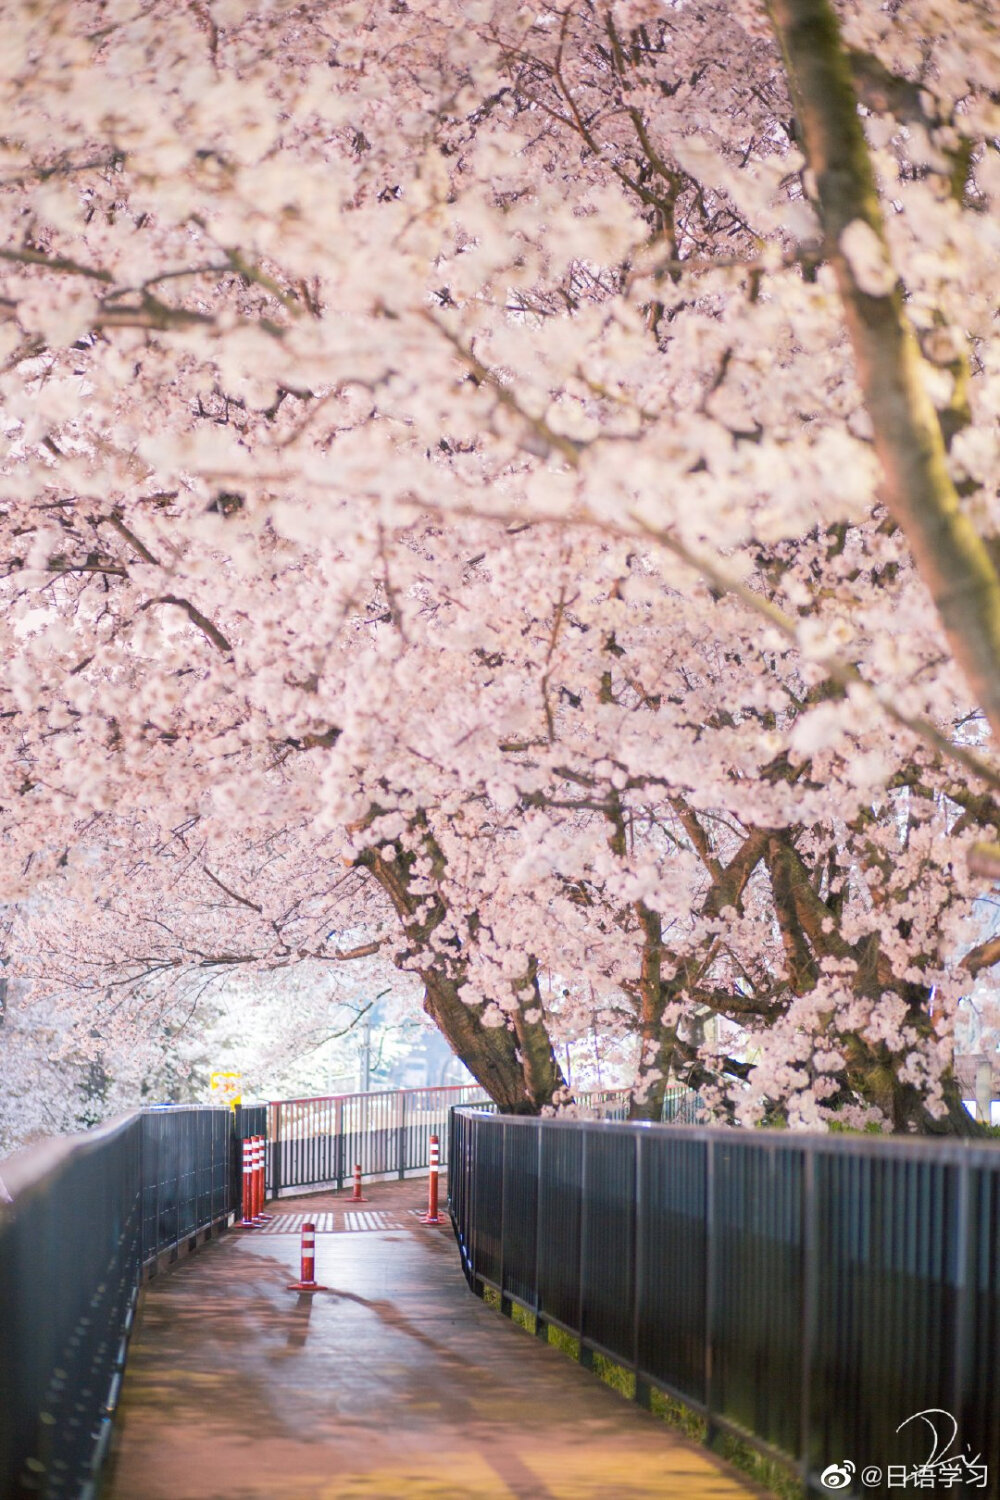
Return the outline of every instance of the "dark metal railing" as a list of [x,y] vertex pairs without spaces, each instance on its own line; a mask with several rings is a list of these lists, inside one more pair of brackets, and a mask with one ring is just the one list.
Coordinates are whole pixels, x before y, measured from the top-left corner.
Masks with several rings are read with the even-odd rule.
[[663,1123],[690,1125],[705,1124],[708,1116],[706,1104],[699,1093],[682,1085],[672,1085],[665,1089],[662,1106],[662,1119]]
[[267,1176],[269,1193],[274,1196],[294,1189],[321,1185],[342,1187],[360,1163],[363,1177],[405,1177],[407,1173],[428,1171],[430,1135],[439,1135],[445,1166],[448,1118],[452,1106],[483,1102],[487,1096],[478,1086],[460,1085],[275,1101],[267,1105]]
[[[709,1441],[722,1431],[738,1436],[798,1473],[810,1493],[888,1494],[901,1483],[1000,1494],[1000,1149],[959,1143],[503,1117],[456,1109],[451,1126],[450,1206],[466,1276],[475,1291],[489,1287],[535,1314],[540,1329],[553,1325],[578,1339],[585,1363],[595,1351],[633,1372],[639,1400],[656,1387],[706,1417]],[[930,1470],[932,1429],[940,1440],[937,1461]],[[952,1416],[958,1437],[943,1454]],[[906,1421],[932,1408],[937,1415]]]
[[[707,1112],[704,1100],[697,1092],[683,1085],[668,1085],[664,1091],[661,1108],[661,1122],[666,1123],[691,1125],[705,1122]],[[629,1116],[632,1094],[629,1088],[575,1092],[574,1099],[581,1107],[598,1115],[604,1120],[627,1120]]]
[[[492,1108],[485,1092],[477,1085],[455,1085],[276,1101],[254,1108],[252,1125],[238,1126],[243,1136],[259,1132],[267,1137],[267,1190],[273,1196],[305,1188],[323,1186],[343,1187],[360,1163],[363,1177],[403,1177],[428,1170],[430,1135],[437,1134],[441,1145],[441,1167],[447,1167],[449,1111],[455,1106],[474,1105]],[[574,1102],[606,1119],[626,1119],[631,1095],[627,1088],[574,1092]],[[664,1101],[664,1118],[686,1123],[695,1121],[702,1103],[698,1095],[680,1086],[668,1089]],[[248,1120],[252,1112],[245,1108],[241,1113]]]
[[[140,1280],[164,1256],[172,1258],[238,1210],[241,1190],[239,1140],[255,1134],[268,1137],[269,1190],[273,1194],[291,1188],[345,1182],[359,1161],[366,1176],[404,1175],[428,1169],[430,1135],[441,1139],[443,1165],[448,1164],[448,1115],[451,1107],[485,1100],[475,1085],[279,1102],[236,1109],[184,1107],[146,1109],[79,1136],[48,1141],[0,1163],[0,1496],[42,1495],[54,1500],[92,1493],[119,1386]],[[610,1118],[627,1112],[628,1093],[612,1090],[576,1096],[579,1103]]]
[[49,1500],[92,1496],[110,1428],[142,1272],[225,1221],[237,1205],[232,1186],[235,1134],[229,1109],[175,1108],[131,1114],[82,1136],[58,1138],[18,1153],[0,1165],[0,1497],[43,1496]]

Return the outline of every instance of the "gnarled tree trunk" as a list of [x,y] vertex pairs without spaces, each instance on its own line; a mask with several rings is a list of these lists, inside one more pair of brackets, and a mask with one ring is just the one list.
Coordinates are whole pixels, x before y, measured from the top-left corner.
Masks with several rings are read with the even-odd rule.
[[[468,967],[461,949],[445,954],[432,948],[430,937],[446,918],[449,909],[441,896],[412,891],[410,871],[415,857],[397,846],[395,858],[386,861],[376,849],[366,850],[359,859],[386,893],[403,924],[409,946],[399,966],[418,974],[425,987],[424,1008],[454,1051],[504,1114],[538,1114],[565,1085],[545,1025],[535,966],[510,986],[515,1003],[506,1026],[484,1025],[485,1005],[468,1003],[460,996]],[[532,999],[526,1007],[518,991],[530,988]],[[435,844],[431,855],[442,860]],[[425,842],[433,844],[430,833],[423,834]]]

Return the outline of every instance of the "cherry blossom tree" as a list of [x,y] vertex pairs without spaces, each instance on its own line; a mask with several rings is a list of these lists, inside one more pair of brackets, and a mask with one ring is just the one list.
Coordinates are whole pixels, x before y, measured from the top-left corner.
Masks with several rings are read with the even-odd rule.
[[1000,58],[987,6],[795,0],[520,7],[506,3],[147,7],[70,1],[18,9],[5,71],[3,410],[4,700],[0,708],[5,896],[19,912],[10,961],[37,983],[58,954],[59,984],[170,994],[214,965],[383,960],[419,980],[427,1012],[503,1108],[537,1110],[565,1096],[560,1047],[590,1026],[637,1039],[636,1111],[658,1116],[668,1077],[688,1081],[731,1118],[967,1129],[951,1066],[957,1001],[1000,955],[971,918],[1000,818],[992,735],[1000,725],[995,561],[998,379],[995,322]]

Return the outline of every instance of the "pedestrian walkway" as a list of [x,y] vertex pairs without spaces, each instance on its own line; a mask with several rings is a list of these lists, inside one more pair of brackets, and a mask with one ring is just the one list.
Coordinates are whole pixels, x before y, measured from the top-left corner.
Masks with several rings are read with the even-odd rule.
[[102,1500],[521,1500],[637,1500],[641,1497],[726,1500],[757,1493],[721,1463],[618,1395],[554,1348],[537,1341],[468,1292],[450,1227],[424,1227],[414,1210],[426,1186],[411,1181],[367,1186],[364,1210],[328,1194],[283,1201],[272,1210],[296,1222],[328,1214],[317,1240],[317,1279],[333,1290],[309,1296],[285,1290],[299,1274],[299,1238],[294,1231],[233,1231],[148,1286],[131,1348],[117,1423],[117,1437]]

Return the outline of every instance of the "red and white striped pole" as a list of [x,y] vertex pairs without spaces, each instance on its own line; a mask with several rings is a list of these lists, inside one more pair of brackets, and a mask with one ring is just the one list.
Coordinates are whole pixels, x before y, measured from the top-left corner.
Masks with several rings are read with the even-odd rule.
[[361,1183],[362,1177],[362,1169],[361,1164],[355,1164],[354,1174],[353,1192],[348,1202],[362,1202],[369,1201],[363,1196]]
[[430,1142],[429,1185],[428,1198],[428,1211],[419,1221],[424,1224],[435,1225],[444,1222],[438,1211],[439,1144],[439,1138],[435,1135],[430,1135]]
[[255,1222],[260,1223],[270,1222],[272,1216],[263,1212],[266,1193],[265,1170],[265,1162],[266,1142],[265,1137],[259,1135],[256,1139],[256,1201]]
[[251,1219],[255,1225],[259,1225],[258,1182],[257,1159],[257,1137],[254,1135],[249,1138],[249,1143],[251,1163]]
[[254,1215],[254,1203],[253,1150],[251,1137],[242,1140],[242,1213],[241,1226],[246,1228],[255,1227]]
[[328,1291],[328,1288],[317,1283],[315,1279],[315,1223],[308,1222],[303,1224],[301,1234],[301,1259],[300,1280],[289,1285],[287,1289],[305,1292]]
[[253,1135],[250,1139],[251,1163],[251,1201],[252,1209],[251,1216],[254,1224],[259,1226],[262,1222],[260,1217],[258,1161],[259,1155],[258,1144],[259,1138]]

